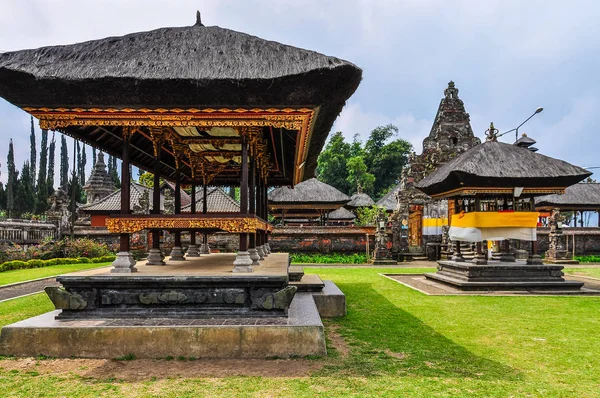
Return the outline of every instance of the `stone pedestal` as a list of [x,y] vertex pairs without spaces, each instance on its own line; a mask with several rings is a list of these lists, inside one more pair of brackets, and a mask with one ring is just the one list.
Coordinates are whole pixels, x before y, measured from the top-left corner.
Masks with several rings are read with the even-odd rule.
[[150,249],[146,265],[167,265],[164,261],[164,257],[160,249]]
[[235,261],[233,263],[234,267],[232,272],[236,273],[240,273],[242,272],[246,273],[253,272],[252,265],[253,262],[250,256],[248,251],[238,251]]
[[174,246],[170,254],[170,258],[169,261],[184,261],[185,259],[183,251],[181,247],[179,246]]
[[557,291],[568,290],[579,290],[584,283],[563,279],[562,265],[530,264],[510,262],[489,263],[485,265],[451,261],[439,261],[437,273],[426,273],[425,278],[451,285],[462,290],[482,290],[495,291],[518,290],[532,290],[536,291],[553,290]]
[[268,243],[265,243],[264,247],[266,248],[266,255],[268,255],[272,253],[270,246]]
[[259,262],[260,258],[259,256],[256,248],[250,248],[248,251],[250,259],[252,260],[252,266],[256,266],[260,265]]
[[137,272],[135,265],[136,263],[131,253],[129,252],[118,252],[115,259],[112,264],[113,268],[110,273],[128,273]]
[[258,246],[257,247],[257,253],[259,257],[259,261],[265,260],[264,259],[265,257],[264,246],[262,245]]
[[543,263],[541,256],[537,255],[531,255],[527,258],[526,263],[526,264],[531,265],[542,265]]
[[198,246],[194,245],[190,245],[188,248],[187,252],[186,257],[200,257],[200,252],[199,254]]
[[516,260],[515,255],[509,252],[503,252],[501,253],[500,254],[500,259],[498,259],[502,262],[513,262],[513,264]]
[[200,253],[203,254],[210,254],[211,252],[210,248],[208,243],[204,244],[203,243],[200,247]]

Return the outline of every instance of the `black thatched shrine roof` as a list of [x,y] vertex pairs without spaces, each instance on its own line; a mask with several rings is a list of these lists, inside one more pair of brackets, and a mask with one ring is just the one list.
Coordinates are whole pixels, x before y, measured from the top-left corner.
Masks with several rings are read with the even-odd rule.
[[[167,114],[174,117],[193,112],[192,116],[207,113],[230,115],[251,118],[253,112],[265,120],[278,111],[290,114],[291,110],[309,109],[311,114],[303,129],[308,131],[305,141],[300,143],[294,128],[263,124],[262,138],[269,141],[268,148],[274,171],[270,176],[269,185],[283,185],[296,183],[313,176],[317,159],[331,127],[346,101],[356,91],[363,72],[351,62],[215,26],[203,26],[199,19],[195,25],[187,27],[165,28],[74,44],[0,53],[0,96],[37,117],[59,118],[74,113],[96,115],[100,114],[131,115],[142,117]],[[49,123],[47,128],[56,129],[116,156],[121,157],[120,127],[103,122],[93,125],[61,123]],[[139,135],[132,137],[131,162],[142,169],[153,171],[152,143],[147,143],[148,131],[142,126]],[[167,153],[161,173],[168,179],[174,179],[174,158]],[[224,184],[235,182],[235,173],[224,171],[211,183]],[[191,181],[192,172],[184,166],[181,171],[184,183]],[[298,158],[296,149],[300,147],[304,157]]]
[[478,145],[445,164],[416,184],[416,187],[431,196],[437,196],[444,195],[451,196],[454,190],[458,195],[463,194],[460,189],[475,188],[485,188],[489,189],[522,187],[527,188],[547,188],[562,189],[581,181],[592,174],[584,169],[561,160],[538,154],[517,146],[500,142],[489,141]]
[[352,195],[350,199],[350,203],[349,201],[346,206],[349,207],[355,208],[362,207],[368,207],[374,205],[375,203],[371,197],[365,193],[357,193],[353,195]]
[[269,204],[304,204],[318,207],[319,204],[335,204],[344,205],[350,201],[349,197],[334,187],[318,180],[315,177],[296,185],[294,188],[284,187],[280,187],[275,189],[268,194],[268,198]]
[[559,208],[567,210],[576,210],[583,209],[596,210],[600,209],[600,183],[579,183],[566,188],[565,193],[561,195],[547,195],[536,198],[535,203],[535,207],[546,208]]

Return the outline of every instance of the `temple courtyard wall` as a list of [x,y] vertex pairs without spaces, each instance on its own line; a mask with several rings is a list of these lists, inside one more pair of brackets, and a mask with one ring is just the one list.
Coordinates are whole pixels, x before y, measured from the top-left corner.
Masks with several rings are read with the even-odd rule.
[[352,227],[330,226],[309,226],[295,227],[287,226],[285,227],[276,227],[273,231],[269,238],[269,244],[273,252],[285,252],[296,253],[300,252],[311,253],[328,253],[332,252],[349,253],[364,253],[367,249],[367,244],[371,251],[375,244],[375,227]]

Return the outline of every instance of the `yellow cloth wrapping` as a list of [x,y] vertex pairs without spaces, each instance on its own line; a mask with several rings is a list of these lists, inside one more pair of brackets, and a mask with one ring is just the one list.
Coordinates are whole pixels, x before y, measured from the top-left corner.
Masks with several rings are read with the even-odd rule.
[[509,227],[532,228],[536,228],[538,220],[539,212],[471,212],[467,213],[461,213],[452,215],[451,222],[451,227],[470,228],[504,228]]

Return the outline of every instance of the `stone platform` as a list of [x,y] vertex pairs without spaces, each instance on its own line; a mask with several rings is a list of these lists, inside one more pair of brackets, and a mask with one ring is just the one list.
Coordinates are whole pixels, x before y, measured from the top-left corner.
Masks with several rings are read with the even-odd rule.
[[315,302],[310,293],[298,293],[291,303],[287,317],[251,318],[244,317],[230,318],[220,317],[200,319],[148,318],[70,320],[55,319],[60,311],[54,311],[3,327],[0,336],[0,355],[68,357],[99,358],[113,358],[132,354],[137,358],[159,358],[180,356],[203,358],[259,358],[316,355],[326,355],[324,331]]
[[61,276],[57,278],[65,290],[54,287],[45,289],[58,310],[63,309],[56,317],[62,319],[123,318],[191,318],[224,316],[231,317],[272,317],[285,316],[297,288],[288,284],[288,254],[269,255],[252,273],[231,273],[234,254],[211,254],[190,260],[169,262],[168,266],[137,266],[138,272],[131,274],[112,274],[109,269],[76,275]]
[[578,290],[583,286],[582,282],[567,280],[563,279],[562,265],[543,264],[537,265],[529,265],[524,262],[510,262],[490,261],[485,265],[478,265],[467,262],[439,261],[437,273],[426,273],[425,278],[450,285],[462,290],[555,290],[559,291]]

